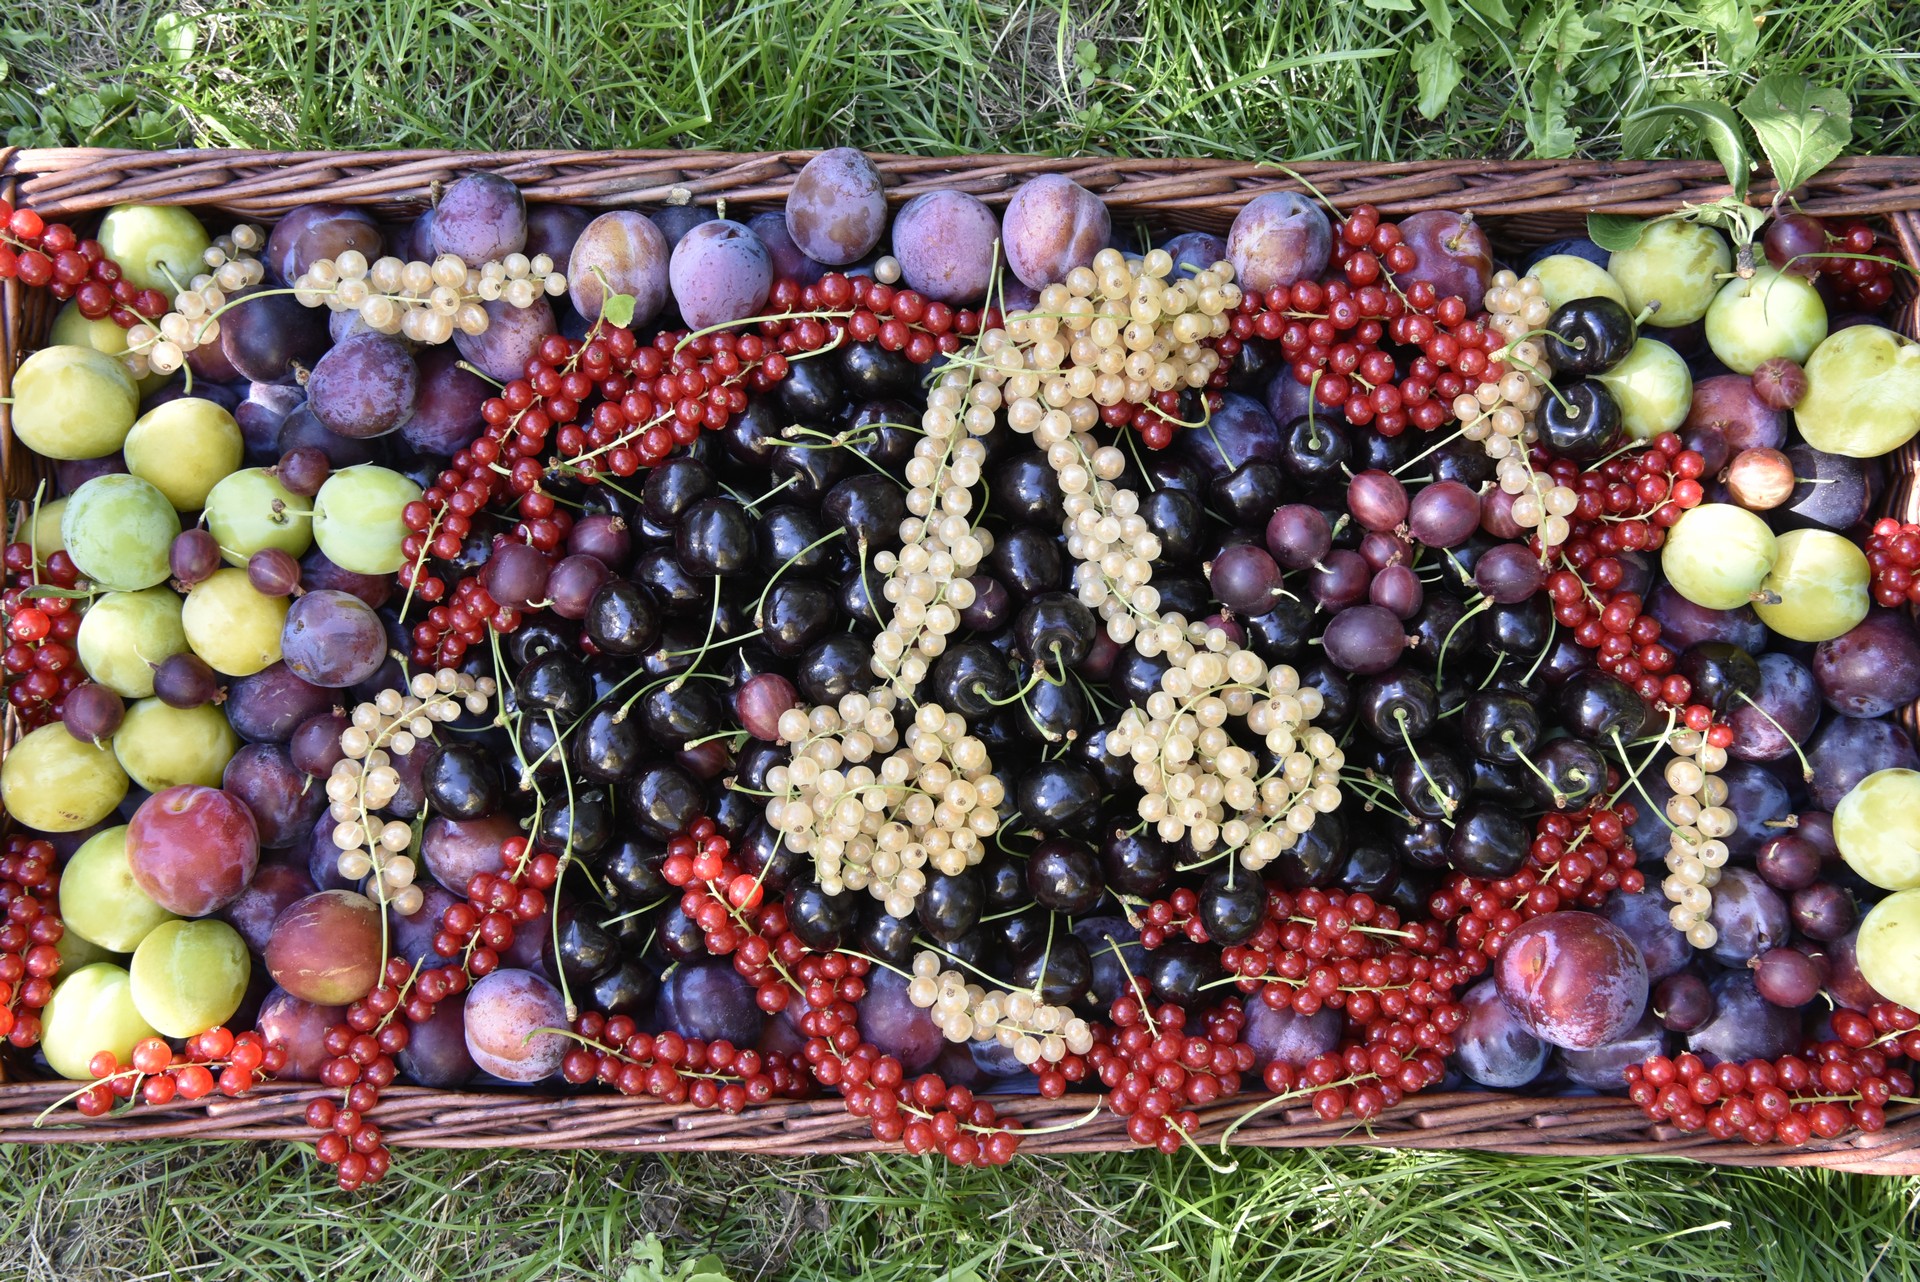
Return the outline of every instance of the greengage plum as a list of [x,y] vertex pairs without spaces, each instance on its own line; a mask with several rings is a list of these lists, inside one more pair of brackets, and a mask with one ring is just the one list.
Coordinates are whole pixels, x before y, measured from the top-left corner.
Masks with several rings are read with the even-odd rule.
[[[294,1082],[317,1082],[321,1068],[330,1057],[324,1046],[326,1029],[345,1022],[345,1006],[312,1003],[276,987],[269,991],[261,1006],[256,1026],[269,1045],[281,1045],[287,1054],[286,1064],[276,1076],[278,1080]],[[444,1004],[458,1006],[457,997]]]
[[88,676],[127,699],[146,698],[154,693],[154,667],[188,648],[181,613],[181,598],[167,587],[157,587],[136,592],[108,593],[98,598],[82,617],[75,647]]
[[135,881],[127,855],[127,827],[123,825],[102,830],[82,844],[62,870],[59,893],[61,916],[68,932],[79,935],[111,953],[131,953],[152,929],[176,916],[158,903]]
[[759,314],[765,306],[772,279],[772,262],[763,243],[746,226],[731,220],[718,219],[695,226],[671,249],[669,275],[673,296],[688,327],[697,330],[734,323]]
[[939,189],[915,197],[899,210],[892,231],[892,250],[901,265],[903,280],[908,286],[927,297],[954,306],[971,306],[984,300],[992,280],[1001,224],[989,208],[970,193]]
[[105,254],[120,266],[123,276],[139,289],[156,289],[169,294],[205,269],[202,256],[211,243],[206,230],[192,211],[177,205],[127,204],[114,205],[103,217],[95,236]]
[[142,415],[127,435],[123,448],[129,472],[155,485],[180,512],[198,511],[205,506],[210,489],[223,478],[241,466],[244,440],[232,415],[218,403],[199,397],[185,397],[164,403]]
[[335,471],[312,501],[312,536],[324,554],[339,566],[356,574],[374,575],[393,574],[406,562],[402,545],[407,532],[400,516],[408,504],[420,498],[421,488],[405,475],[383,467],[364,465]]
[[1633,440],[1646,441],[1679,428],[1686,419],[1692,403],[1692,379],[1684,360],[1672,347],[1651,337],[1638,338],[1626,357],[1608,369],[1592,377],[1609,391],[1618,407],[1623,428]]
[[1870,883],[1883,889],[1902,891],[1920,887],[1920,772],[1909,768],[1876,769],[1853,785],[1832,812],[1835,843],[1848,866]]
[[178,915],[194,917],[207,915],[237,899],[251,881],[259,862],[259,833],[253,815],[240,799],[213,787],[179,785],[156,792],[134,814],[126,836],[128,865],[136,883],[156,904]]
[[1793,415],[1806,444],[1825,452],[1865,459],[1891,453],[1920,432],[1920,345],[1878,325],[1859,325],[1837,330],[1820,343],[1804,366],[1808,390]]
[[167,579],[171,544],[180,531],[179,516],[162,491],[147,481],[125,473],[102,475],[83,483],[70,497],[61,519],[61,537],[74,564],[95,587],[130,592],[153,587]]
[[1648,992],[1647,968],[1639,950],[1623,930],[1596,914],[1561,910],[1528,920],[1510,936],[1495,965],[1495,976],[1502,999],[1515,1016],[1544,1041],[1563,1048],[1590,1049],[1611,1042],[1631,1028],[1644,1011]]
[[1333,247],[1332,226],[1326,214],[1311,199],[1294,192],[1273,192],[1254,197],[1236,216],[1228,234],[1226,257],[1235,270],[1235,281],[1244,289],[1265,292],[1315,278],[1326,270]]
[[1760,587],[1761,596],[1753,603],[1757,614],[1775,633],[1802,642],[1827,642],[1848,632],[1865,618],[1869,609],[1870,564],[1859,546],[1848,537],[1825,530],[1791,530],[1777,537],[1777,562]]
[[349,890],[326,890],[296,901],[286,908],[274,924],[265,953],[265,963],[276,984],[294,996],[322,1005],[345,1005],[363,998],[379,979],[383,941],[379,906],[364,896]]
[[1690,602],[1710,609],[1732,610],[1751,601],[1778,559],[1777,539],[1759,516],[1731,504],[1709,503],[1690,509],[1671,528],[1662,551],[1662,568],[1671,586]]
[[601,215],[588,224],[575,242],[566,264],[570,300],[584,319],[591,322],[599,319],[608,289],[635,300],[631,328],[640,329],[660,314],[669,294],[668,265],[672,249],[657,225],[643,214],[630,210],[616,210]]
[[1722,286],[1704,316],[1707,341],[1715,356],[1738,374],[1750,375],[1765,361],[1781,358],[1803,363],[1827,335],[1827,310],[1817,290],[1799,274],[1784,273],[1771,266],[1757,266],[1751,276],[1737,275]]
[[144,938],[134,953],[129,966],[132,1001],[142,1017],[164,1036],[174,1038],[193,1037],[231,1019],[243,1000],[252,970],[247,947],[233,927],[221,920],[163,922]]
[[293,493],[271,468],[248,468],[232,472],[213,485],[206,498],[204,518],[207,529],[217,538],[227,565],[243,567],[255,552],[275,547],[297,558],[305,553],[313,542],[312,505],[308,499]]
[[1612,253],[1607,269],[1625,293],[1627,310],[1636,315],[1657,302],[1658,308],[1645,323],[1662,328],[1676,328],[1702,319],[1721,287],[1722,278],[1733,268],[1733,259],[1725,237],[1716,229],[1701,224],[1667,218],[1644,228],[1633,247]]
[[1547,255],[1534,264],[1528,271],[1542,282],[1542,295],[1554,310],[1568,302],[1581,298],[1606,297],[1626,307],[1627,297],[1620,285],[1606,270],[1604,265],[1578,255],[1568,253]]
[[831,267],[858,262],[878,245],[886,229],[886,203],[884,182],[876,166],[858,149],[842,147],[821,152],[808,161],[795,178],[785,206],[785,225],[795,245],[807,256]]
[[281,660],[280,639],[288,609],[288,599],[263,595],[251,585],[245,570],[226,568],[193,587],[182,606],[181,622],[190,650],[222,675],[241,677],[255,673]]
[[1060,174],[1042,174],[1027,181],[1014,193],[1005,210],[1001,230],[1004,256],[1015,277],[1034,290],[1063,280],[1074,267],[1090,267],[1097,252],[1109,244],[1112,223],[1105,205],[1098,196]]
[[61,980],[42,1014],[41,1048],[51,1068],[63,1077],[79,1081],[90,1081],[89,1061],[101,1051],[111,1051],[122,1064],[130,1059],[135,1044],[157,1033],[140,1015],[133,1002],[129,973],[118,965],[102,962],[84,966]]

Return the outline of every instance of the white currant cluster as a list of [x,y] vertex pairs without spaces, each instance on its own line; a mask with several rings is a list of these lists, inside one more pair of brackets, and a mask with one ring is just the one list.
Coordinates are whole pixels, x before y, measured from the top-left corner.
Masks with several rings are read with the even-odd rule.
[[929,950],[916,954],[907,998],[918,1008],[930,1010],[933,1020],[948,1040],[957,1043],[996,1040],[1010,1051],[1021,1064],[1030,1066],[1043,1060],[1055,1064],[1068,1054],[1085,1054],[1094,1045],[1091,1027],[1066,1007],[1047,1004],[1030,992],[989,991],[978,984],[968,982],[958,970],[943,969],[940,957]]
[[1550,385],[1552,371],[1543,344],[1534,337],[1553,314],[1538,278],[1503,270],[1495,275],[1484,300],[1489,326],[1508,341],[1495,357],[1509,367],[1502,377],[1485,381],[1455,399],[1452,407],[1466,438],[1478,442],[1496,465],[1497,483],[1514,499],[1510,515],[1518,526],[1535,531],[1547,549],[1564,543],[1570,534],[1569,518],[1577,508],[1577,493],[1532,469],[1527,458],[1527,446],[1538,437],[1534,420],[1546,398],[1557,394]]
[[1665,778],[1671,793],[1664,810],[1672,827],[1665,861],[1670,874],[1662,880],[1662,891],[1671,903],[1670,921],[1695,948],[1709,949],[1717,942],[1717,930],[1709,919],[1712,906],[1712,889],[1719,881],[1729,853],[1725,840],[1738,826],[1732,810],[1726,807],[1727,785],[1717,774],[1727,765],[1727,751],[1706,742],[1702,733],[1682,728],[1668,740],[1677,755],[1667,763]]
[[530,258],[518,252],[474,269],[454,254],[441,254],[431,263],[386,256],[369,263],[364,255],[351,249],[334,259],[316,261],[293,284],[295,298],[309,308],[324,305],[334,312],[354,311],[369,328],[385,334],[402,334],[416,342],[429,345],[447,342],[456,331],[471,336],[484,333],[491,324],[483,302],[503,301],[516,308],[528,308],[543,295],[556,296],[567,292],[567,280],[545,253]]
[[896,733],[892,710],[856,693],[843,697],[838,707],[788,710],[779,721],[779,737],[792,748],[792,761],[769,770],[767,820],[791,851],[813,856],[816,880],[827,893],[866,889],[895,917],[907,917],[926,884],[926,867],[954,876],[982,859],[986,842],[998,830],[1005,793],[981,741],[967,733],[965,719],[932,703],[920,704],[903,738]]
[[344,756],[336,762],[326,783],[340,875],[353,882],[375,874],[379,898],[402,916],[410,916],[421,908],[424,895],[414,883],[417,869],[406,852],[412,844],[412,828],[398,820],[381,821],[378,813],[393,801],[401,782],[391,759],[408,755],[432,736],[435,723],[454,721],[464,712],[483,714],[497,686],[489,676],[479,679],[445,668],[414,675],[407,692],[389,688],[355,707],[339,741]]
[[190,352],[219,338],[218,314],[227,304],[228,296],[261,283],[266,269],[255,255],[265,245],[265,232],[251,224],[240,224],[214,240],[201,256],[207,271],[195,275],[175,297],[173,309],[151,324],[138,322],[127,331],[128,348],[124,358],[135,375],[143,378],[148,372],[170,374],[179,370]]

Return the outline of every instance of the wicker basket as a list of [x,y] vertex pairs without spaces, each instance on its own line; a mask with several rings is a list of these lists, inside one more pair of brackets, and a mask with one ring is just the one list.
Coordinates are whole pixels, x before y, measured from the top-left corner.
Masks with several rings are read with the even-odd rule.
[[[132,201],[213,207],[235,216],[271,220],[298,204],[321,200],[366,205],[386,214],[416,213],[439,185],[469,171],[493,171],[516,182],[529,200],[605,206],[724,201],[737,206],[780,201],[810,153],[572,152],[282,153],[247,151],[0,150],[0,196],[52,215],[80,220],[114,203]],[[1224,230],[1244,203],[1262,192],[1314,188],[1345,208],[1368,202],[1394,215],[1435,208],[1470,210],[1508,244],[1533,244],[1579,232],[1587,212],[1651,215],[1730,194],[1717,164],[1692,162],[1421,162],[1401,165],[1314,163],[1286,169],[1216,161],[875,156],[894,203],[935,188],[959,188],[997,205],[1033,173],[1062,172],[1102,195],[1117,215],[1156,226]],[[1321,1121],[1306,1104],[1270,1110],[1236,1131],[1234,1143],[1275,1147],[1362,1145],[1588,1156],[1683,1156],[1726,1165],[1817,1166],[1872,1173],[1920,1175],[1920,1105],[1892,1108],[1885,1131],[1791,1149],[1727,1143],[1649,1125],[1639,1108],[1620,1096],[1550,1097],[1476,1092],[1415,1095],[1368,1124]],[[766,1104],[734,1116],[608,1094],[483,1093],[396,1087],[385,1092],[374,1115],[395,1147],[745,1151],[795,1155],[854,1153],[882,1148],[836,1100]],[[241,1099],[211,1098],[86,1122],[64,1109],[53,1126],[35,1127],[39,1114],[71,1091],[73,1083],[26,1081],[0,1086],[0,1141],[41,1143],[163,1139],[304,1141],[306,1102],[331,1090],[272,1082]],[[1904,261],[1920,265],[1920,158],[1858,158],[1839,161],[1810,183],[1799,204],[1810,213],[1872,216],[1896,238]],[[12,369],[46,332],[54,311],[48,295],[0,283],[0,397],[7,395]],[[1023,1140],[1023,1153],[1074,1153],[1128,1148],[1120,1120],[1106,1114],[1086,1125]],[[1911,443],[1898,454],[1883,509],[1908,520],[1920,518],[1920,446]],[[1088,1113],[1092,1096],[1050,1102],[1033,1096],[996,1099],[996,1106],[1034,1127],[1073,1121]],[[0,403],[0,457],[10,498],[27,494],[40,464],[13,442],[6,406]],[[1200,1109],[1203,1143],[1217,1135],[1259,1097],[1241,1097]],[[1915,334],[1920,309],[1903,293],[1900,328]],[[1762,179],[1751,198],[1764,203],[1774,189]]]

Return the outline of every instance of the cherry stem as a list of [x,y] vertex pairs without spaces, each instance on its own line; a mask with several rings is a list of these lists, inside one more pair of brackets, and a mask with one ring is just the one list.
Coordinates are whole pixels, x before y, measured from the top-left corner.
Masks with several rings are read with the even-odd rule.
[[1443,791],[1426,770],[1407,728],[1407,715],[1404,708],[1395,708],[1395,720],[1399,727],[1401,737],[1416,767],[1425,781],[1430,794],[1443,812],[1443,821],[1452,828],[1451,817],[1456,808],[1454,801]]
[[1518,760],[1530,770],[1548,789],[1556,808],[1564,808],[1569,800],[1549,776],[1521,749],[1512,730],[1508,728],[1501,736],[1501,741],[1506,744]]

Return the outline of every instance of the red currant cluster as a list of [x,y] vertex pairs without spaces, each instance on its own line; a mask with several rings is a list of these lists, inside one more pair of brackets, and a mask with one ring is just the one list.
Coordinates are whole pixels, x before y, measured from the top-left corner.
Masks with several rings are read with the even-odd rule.
[[58,873],[56,852],[50,841],[10,836],[0,857],[0,908],[4,908],[4,923],[0,925],[0,1033],[15,1047],[24,1049],[37,1044],[41,1030],[40,1012],[52,995],[53,981],[62,964],[57,945],[65,933],[57,912]]
[[773,283],[767,306],[781,318],[760,323],[761,334],[774,342],[775,350],[788,355],[819,350],[846,341],[871,342],[916,364],[926,365],[938,355],[958,352],[961,338],[1001,325],[999,309],[955,309],[908,289],[899,289],[870,278],[829,271],[815,284],[803,285],[786,277]]
[[1865,548],[1872,574],[1871,589],[1876,603],[1888,609],[1904,604],[1920,605],[1920,524],[1898,522],[1890,518],[1883,518],[1875,523]]
[[724,1040],[706,1043],[669,1030],[652,1035],[641,1032],[630,1017],[587,1012],[578,1017],[573,1028],[581,1044],[565,1055],[561,1071],[566,1081],[579,1086],[596,1080],[630,1096],[645,1095],[664,1101],[737,1114],[749,1104],[800,1096],[809,1083],[806,1073],[789,1058],[736,1048]]
[[1657,436],[1651,448],[1614,459],[1583,473],[1575,463],[1536,452],[1535,465],[1577,495],[1578,506],[1570,518],[1569,540],[1554,550],[1565,567],[1549,575],[1546,585],[1558,623],[1571,629],[1578,644],[1596,651],[1600,666],[1634,686],[1644,699],[1684,708],[1692,690],[1688,681],[1671,671],[1678,656],[1662,642],[1660,622],[1644,612],[1640,595],[1622,590],[1626,572],[1618,557],[1625,551],[1654,551],[1663,544],[1666,530],[1705,496],[1697,478],[1705,467],[1700,454],[1685,448],[1676,434]]
[[95,1053],[87,1068],[96,1082],[73,1097],[78,1111],[88,1117],[99,1117],[111,1111],[115,1100],[139,1100],[158,1107],[179,1100],[196,1101],[216,1092],[233,1098],[284,1067],[287,1052],[283,1046],[268,1045],[261,1034],[252,1030],[236,1035],[219,1026],[187,1039],[182,1052],[176,1053],[161,1037],[150,1037],[134,1045],[128,1065],[122,1065],[110,1049]]
[[1508,936],[1527,920],[1569,907],[1597,909],[1614,890],[1637,894],[1645,885],[1628,832],[1636,817],[1635,807],[1624,803],[1613,809],[1592,805],[1572,812],[1549,812],[1539,817],[1526,864],[1509,877],[1483,880],[1459,873],[1430,899],[1430,910],[1437,921],[1452,922],[1454,940],[1463,949],[1477,949],[1491,959],[1497,957]]
[[307,1126],[321,1133],[316,1140],[316,1155],[323,1164],[336,1167],[339,1187],[346,1192],[384,1177],[392,1160],[381,1127],[367,1119],[385,1089],[397,1078],[394,1057],[407,1048],[411,1034],[406,1019],[430,1018],[434,1004],[423,992],[429,974],[435,977],[434,991],[441,997],[466,987],[467,973],[453,966],[418,972],[403,959],[389,959],[382,983],[347,1009],[345,1023],[327,1028],[322,1043],[328,1057],[318,1071],[321,1084],[345,1092],[339,1103],[327,1098],[312,1100],[306,1112]]
[[79,238],[69,225],[48,222],[33,210],[14,207],[0,199],[0,280],[16,278],[29,287],[46,287],[60,300],[74,299],[81,314],[92,321],[108,316],[123,329],[158,318],[169,310],[169,299],[157,289],[141,290],[123,276],[121,268],[107,256],[98,240]]
[[1657,1055],[1625,1069],[1629,1096],[1654,1122],[1664,1122],[1687,1134],[1705,1130],[1719,1140],[1743,1139],[1754,1145],[1777,1142],[1796,1147],[1814,1138],[1832,1139],[1854,1127],[1871,1134],[1885,1128],[1887,1102],[1912,1096],[1912,1074],[1889,1065],[1887,1054],[1872,1047],[1854,1047],[1835,1039],[1811,1045],[1806,1054],[1737,1063],[1728,1061],[1709,1067],[1692,1052],[1671,1058]]
[[4,555],[7,584],[0,592],[0,615],[5,621],[6,644],[0,662],[7,679],[7,701],[28,731],[58,719],[66,693],[86,679],[74,649],[82,614],[74,598],[51,595],[27,595],[35,588],[75,589],[80,583],[79,573],[65,550],[53,552],[43,564],[36,564],[32,546],[24,541],[7,545]]
[[[521,612],[511,607],[499,607],[487,593],[478,575],[457,581],[451,601],[431,606],[423,620],[412,628],[412,660],[417,665],[430,668],[457,666],[469,649],[483,641],[489,627],[506,634],[520,625]],[[444,590],[444,583],[436,577],[422,585],[422,596],[429,585],[435,588],[435,600]]]
[[1836,304],[1865,311],[1877,311],[1891,301],[1896,267],[1893,261],[1876,261],[1895,257],[1879,246],[1878,232],[1866,223],[1850,222],[1838,227],[1828,226],[1829,253],[1862,256],[1825,259],[1821,261],[1821,272],[1833,285]]
[[1172,1003],[1150,1008],[1136,982],[1133,991],[1116,998],[1109,1011],[1113,1031],[1101,1034],[1085,1058],[1107,1090],[1106,1106],[1125,1121],[1132,1142],[1170,1154],[1189,1141],[1200,1122],[1193,1109],[1239,1093],[1242,1076],[1257,1065],[1253,1049],[1240,1040],[1245,1018],[1239,1001],[1228,999],[1203,1015],[1200,1032],[1189,1034],[1188,1013]]

